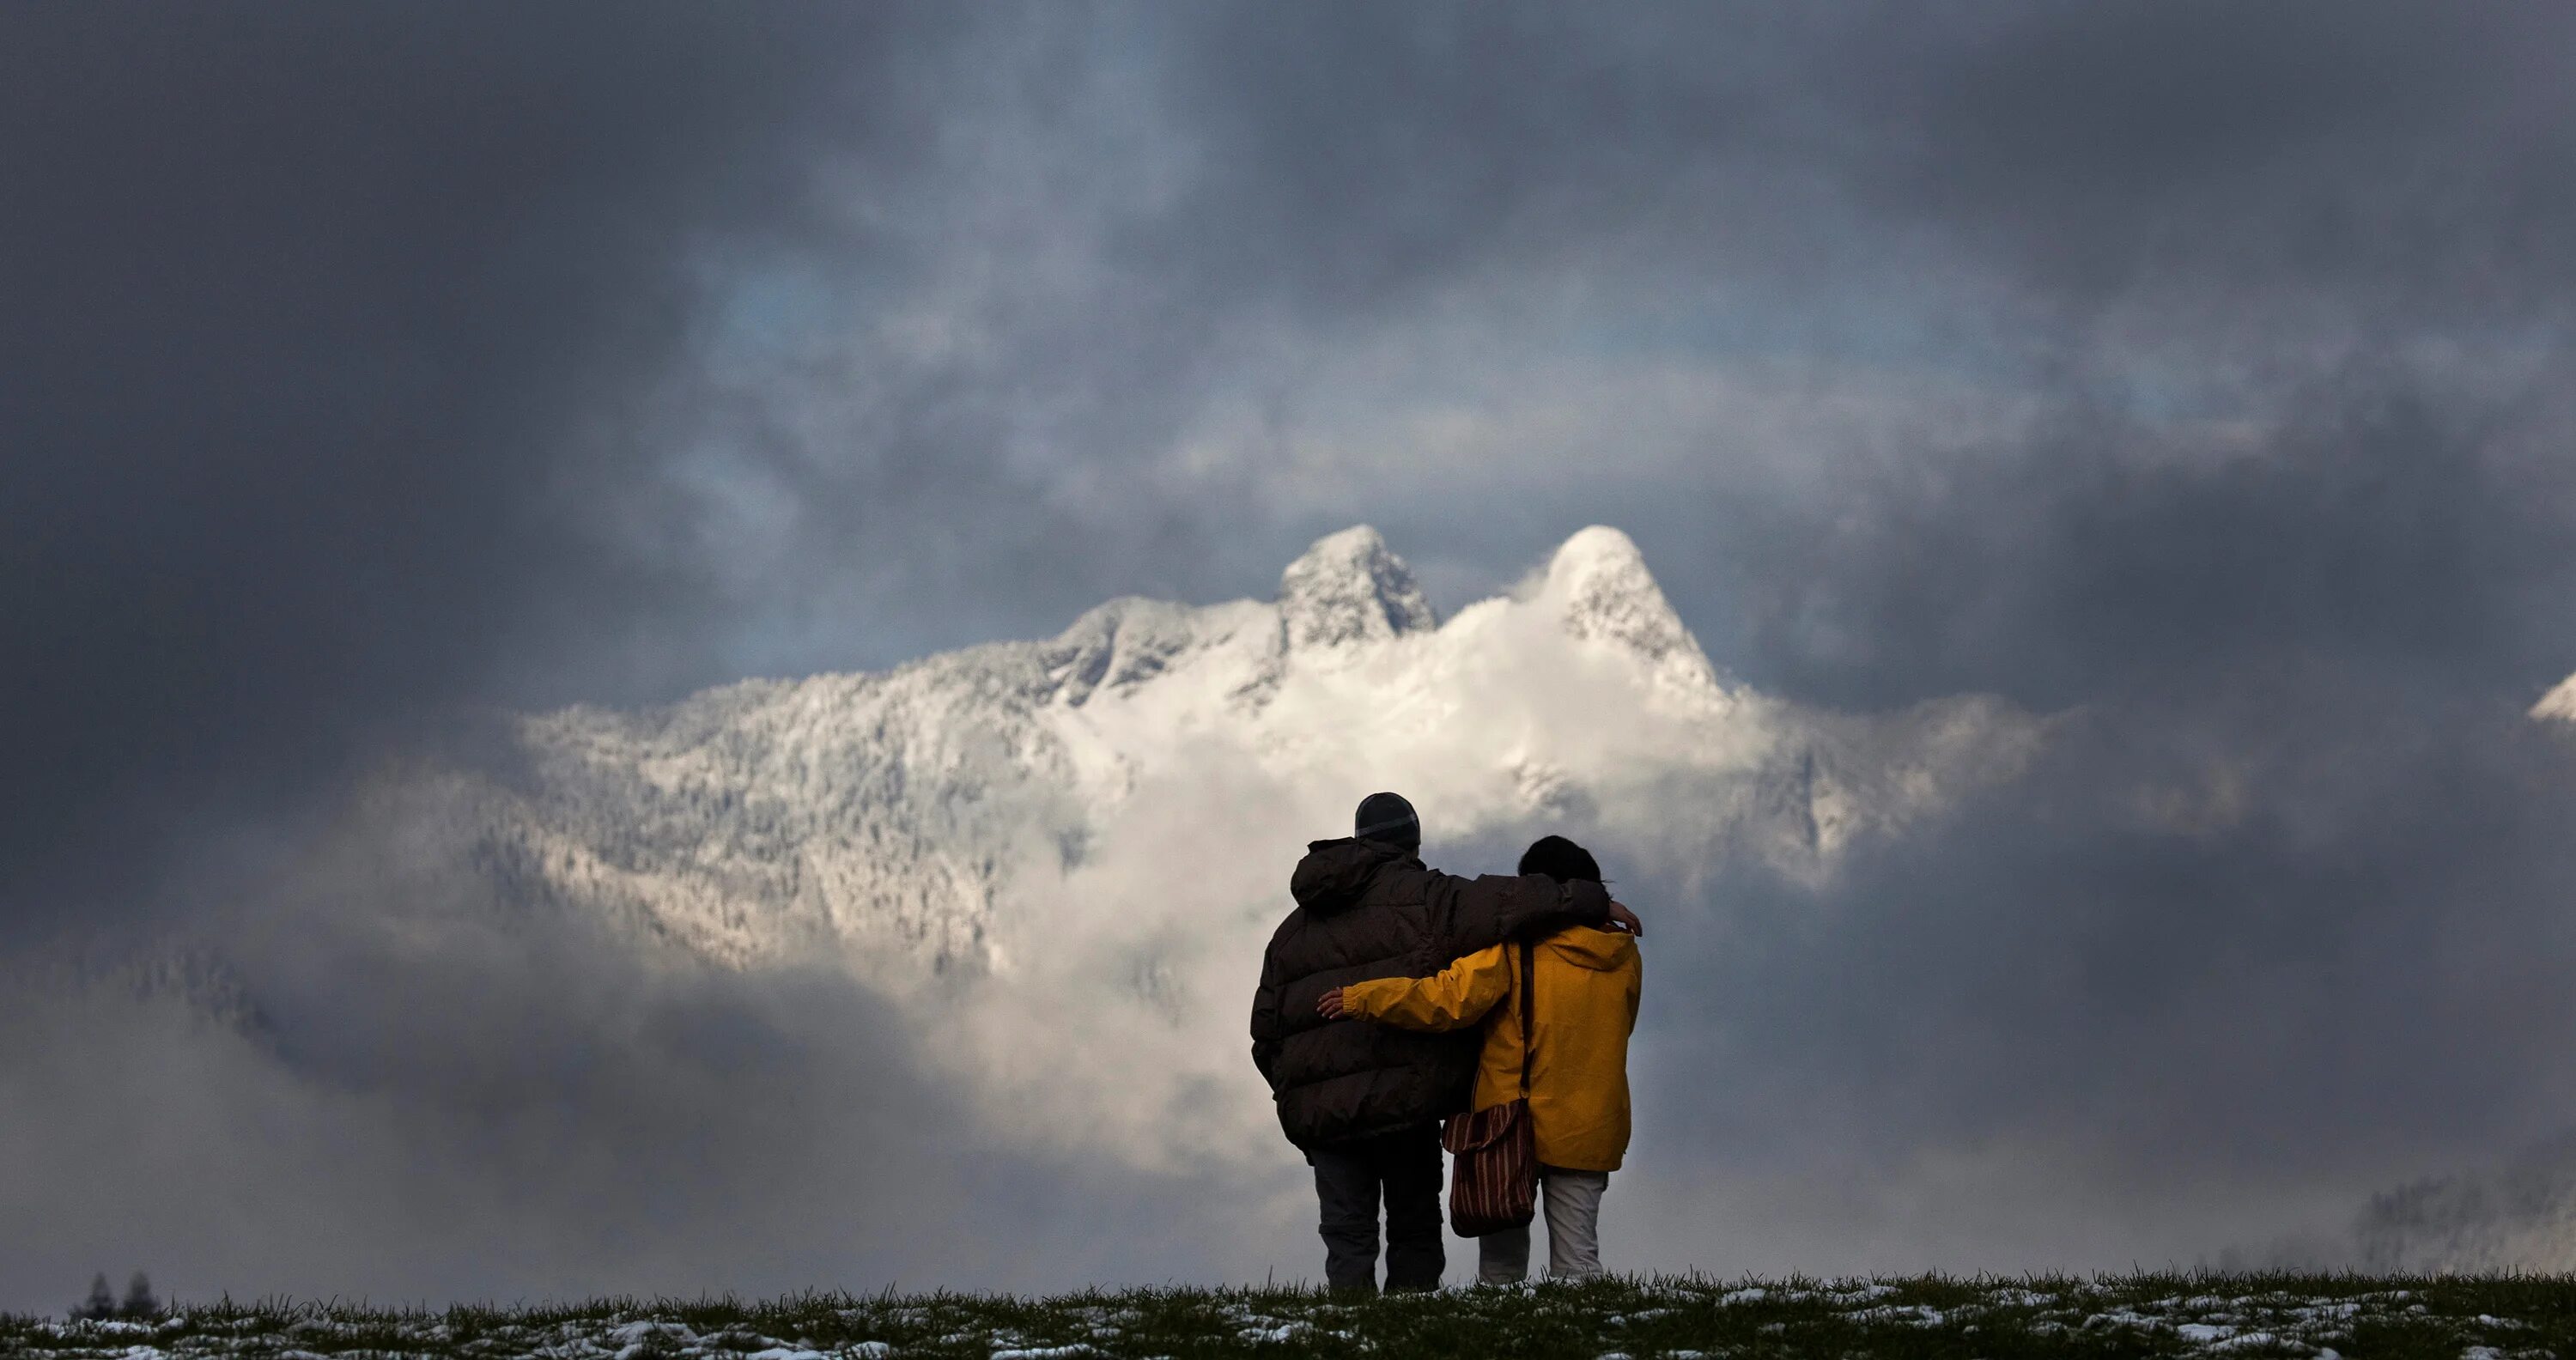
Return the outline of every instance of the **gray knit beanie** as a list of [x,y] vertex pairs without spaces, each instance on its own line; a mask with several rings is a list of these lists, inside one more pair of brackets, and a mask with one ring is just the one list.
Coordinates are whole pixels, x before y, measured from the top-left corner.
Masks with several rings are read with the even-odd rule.
[[1382,841],[1410,849],[1419,847],[1421,836],[1418,818],[1412,805],[1401,796],[1391,792],[1381,792],[1370,795],[1360,803],[1355,815],[1355,838]]

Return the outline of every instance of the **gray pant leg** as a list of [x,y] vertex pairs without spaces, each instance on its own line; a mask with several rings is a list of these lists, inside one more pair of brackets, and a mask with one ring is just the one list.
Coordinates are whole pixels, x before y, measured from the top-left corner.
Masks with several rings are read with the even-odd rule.
[[1531,1244],[1530,1228],[1522,1227],[1489,1233],[1479,1238],[1479,1282],[1487,1284],[1509,1284],[1522,1282],[1527,1277]]
[[[1609,1173],[1543,1168],[1542,1187],[1550,1248],[1549,1276],[1564,1279],[1589,1279],[1602,1273],[1598,1239],[1598,1216]],[[1527,1248],[1524,1234],[1524,1260]]]

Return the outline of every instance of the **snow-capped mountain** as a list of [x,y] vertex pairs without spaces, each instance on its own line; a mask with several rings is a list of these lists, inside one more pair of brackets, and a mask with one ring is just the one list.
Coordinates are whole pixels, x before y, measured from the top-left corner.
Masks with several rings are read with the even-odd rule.
[[2576,725],[2576,675],[2571,675],[2544,695],[2530,710],[2530,716],[2535,719]]
[[1754,854],[1793,874],[1821,874],[1852,838],[1895,830],[1969,785],[2017,770],[2042,724],[1991,698],[1948,699],[1875,719],[1814,712],[1754,694],[1712,666],[1624,533],[1597,526],[1576,534],[1518,589],[1438,621],[1408,569],[1373,529],[1357,527],[1321,539],[1284,571],[1277,599],[1192,606],[1128,597],[1096,607],[1052,640],[977,646],[881,672],[745,681],[645,712],[578,707],[520,721],[526,767],[516,777],[454,776],[463,860],[522,896],[601,914],[735,966],[834,957],[885,983],[956,970],[1007,970],[1030,943],[1010,923],[1139,838],[1242,845],[1257,865],[1232,908],[1275,918],[1288,868],[1306,839],[1342,833],[1357,797],[1390,786],[1415,799],[1433,848],[1521,825],[1620,826],[1685,872],[1728,854]]

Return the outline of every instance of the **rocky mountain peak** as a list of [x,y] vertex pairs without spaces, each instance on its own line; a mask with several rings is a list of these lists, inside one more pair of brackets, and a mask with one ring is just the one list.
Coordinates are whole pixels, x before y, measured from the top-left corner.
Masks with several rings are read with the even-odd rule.
[[1545,573],[1540,595],[1558,606],[1567,631],[1576,637],[1622,644],[1653,660],[1680,657],[1705,662],[1696,641],[1673,610],[1632,539],[1616,528],[1595,525],[1576,532],[1554,554]]
[[1331,647],[1386,639],[1436,628],[1436,616],[1409,569],[1374,528],[1362,524],[1321,538],[1284,571],[1278,601],[1287,642],[1292,648]]

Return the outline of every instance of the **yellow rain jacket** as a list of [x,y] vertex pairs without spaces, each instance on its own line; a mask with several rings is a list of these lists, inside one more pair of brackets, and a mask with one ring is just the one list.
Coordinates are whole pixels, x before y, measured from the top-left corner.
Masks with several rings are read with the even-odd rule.
[[[1625,933],[1572,926],[1533,945],[1536,975],[1530,1105],[1538,1161],[1548,1167],[1603,1172],[1619,1169],[1631,1133],[1626,1051],[1641,996],[1641,960],[1636,941]],[[1344,986],[1343,1004],[1351,1015],[1409,1029],[1441,1031],[1487,1022],[1472,1107],[1479,1110],[1519,1098],[1522,1063],[1520,945],[1506,943],[1460,959],[1435,977],[1389,978]]]

